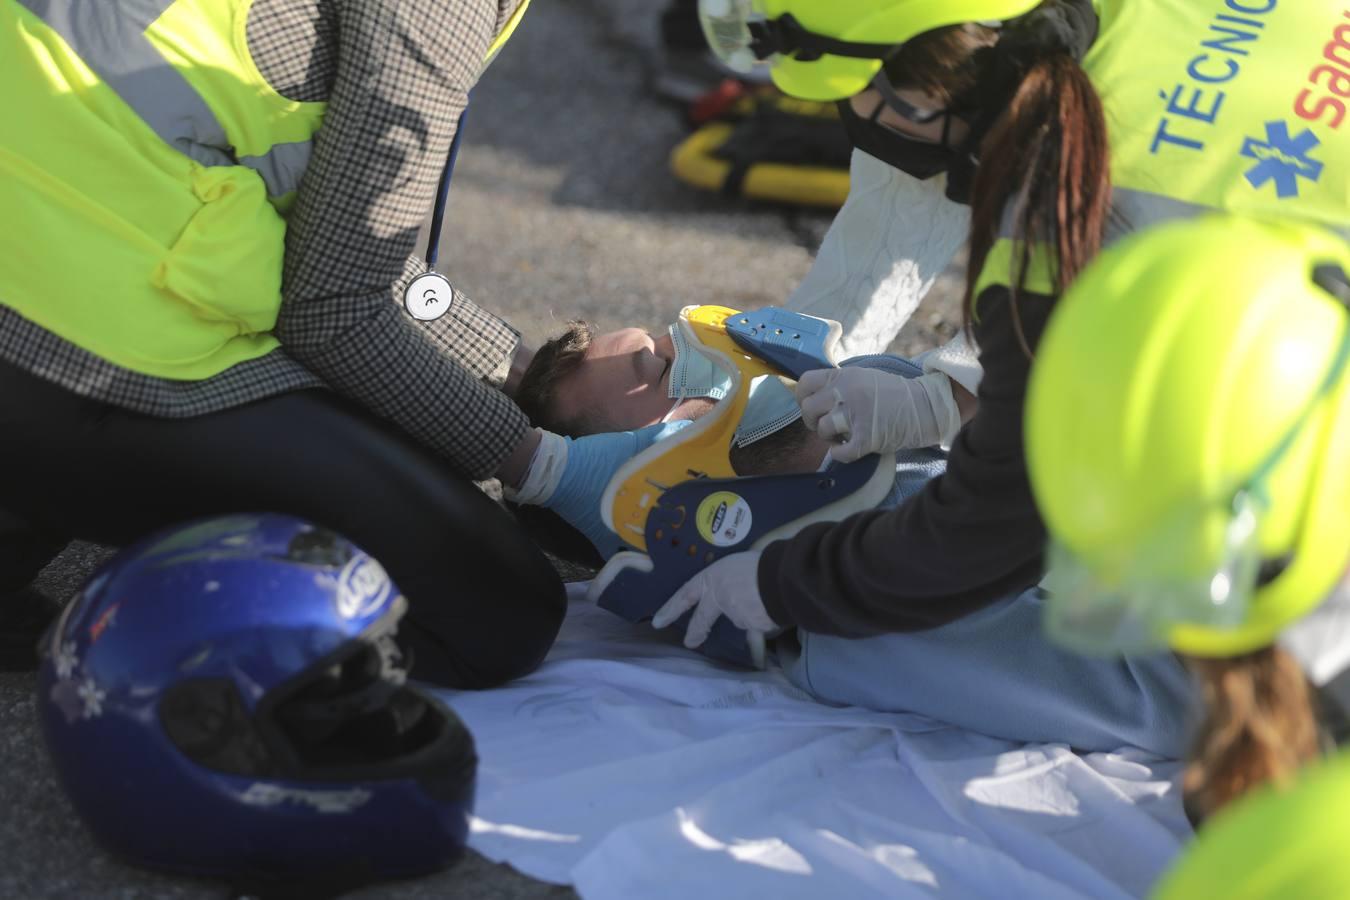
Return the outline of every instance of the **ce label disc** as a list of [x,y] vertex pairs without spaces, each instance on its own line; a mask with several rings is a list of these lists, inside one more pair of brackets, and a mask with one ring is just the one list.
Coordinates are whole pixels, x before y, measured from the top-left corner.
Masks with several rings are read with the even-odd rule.
[[437,272],[427,272],[415,278],[405,290],[404,299],[405,308],[414,318],[424,321],[431,321],[441,318],[449,308],[454,298],[454,289],[449,280]]

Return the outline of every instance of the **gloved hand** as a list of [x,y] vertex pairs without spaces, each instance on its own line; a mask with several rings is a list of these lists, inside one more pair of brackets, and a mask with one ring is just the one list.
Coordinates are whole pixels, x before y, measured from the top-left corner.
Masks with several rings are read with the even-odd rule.
[[657,424],[634,431],[594,434],[575,439],[564,437],[545,431],[524,481],[518,490],[505,490],[508,498],[523,504],[541,505],[552,509],[573,526],[582,531],[601,554],[607,558],[625,545],[604,523],[600,513],[601,498],[612,477],[624,463],[656,442],[693,423],[690,419],[664,424]]
[[834,443],[829,454],[839,462],[850,462],[868,454],[949,444],[961,427],[961,419],[948,376],[935,371],[912,379],[860,367],[812,370],[803,374],[795,389],[805,425]]
[[757,668],[763,669],[765,665],[765,635],[780,628],[769,616],[760,597],[757,584],[757,572],[761,551],[747,551],[726,556],[700,572],[679,588],[655,614],[652,621],[654,627],[663,628],[675,621],[690,609],[694,610],[683,644],[692,649],[704,644],[719,616],[725,616],[736,626],[746,631],[752,659]]

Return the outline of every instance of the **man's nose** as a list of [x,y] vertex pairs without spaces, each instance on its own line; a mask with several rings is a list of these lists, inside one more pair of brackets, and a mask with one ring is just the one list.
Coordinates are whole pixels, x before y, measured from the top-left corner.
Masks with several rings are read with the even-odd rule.
[[658,356],[664,359],[673,359],[675,354],[673,342],[668,330],[663,330],[661,334],[653,339],[653,352]]

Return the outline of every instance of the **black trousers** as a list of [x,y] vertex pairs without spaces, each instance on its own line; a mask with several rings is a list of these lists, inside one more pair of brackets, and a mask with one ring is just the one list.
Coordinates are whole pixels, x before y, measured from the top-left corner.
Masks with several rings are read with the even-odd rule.
[[466,479],[394,427],[340,397],[321,390],[298,391],[210,415],[184,419],[151,418],[85,398],[0,361],[0,507],[12,533],[17,526],[35,535],[124,545],[164,526],[207,515],[264,511],[290,514],[341,533],[380,561],[411,604],[399,634],[416,653],[412,676],[451,687],[488,688],[528,672],[539,664],[558,633],[567,602],[557,572],[510,515]]

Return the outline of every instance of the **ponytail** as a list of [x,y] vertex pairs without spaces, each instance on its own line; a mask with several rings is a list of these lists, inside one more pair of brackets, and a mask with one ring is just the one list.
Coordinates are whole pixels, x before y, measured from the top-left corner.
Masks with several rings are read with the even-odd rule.
[[1195,738],[1182,783],[1187,811],[1193,821],[1206,818],[1252,788],[1266,782],[1287,783],[1302,765],[1318,756],[1318,727],[1312,691],[1297,662],[1288,653],[1273,646],[1231,659],[1187,659],[1197,678],[1205,704],[1205,718]]
[[[1101,248],[1110,201],[1109,142],[1101,100],[1083,68],[1068,52],[1056,52],[1031,63],[1004,113],[983,140],[973,191],[969,266],[964,308],[967,328],[974,312],[974,288],[1007,214],[1018,253],[1011,271],[1014,321],[1017,315],[1016,298],[1026,279],[1035,242],[1045,242],[1054,252],[1053,284],[1061,294]],[[1018,323],[1018,331],[1025,353],[1032,354]]]

